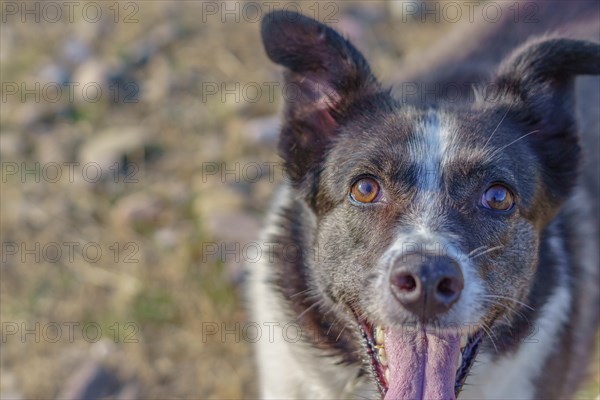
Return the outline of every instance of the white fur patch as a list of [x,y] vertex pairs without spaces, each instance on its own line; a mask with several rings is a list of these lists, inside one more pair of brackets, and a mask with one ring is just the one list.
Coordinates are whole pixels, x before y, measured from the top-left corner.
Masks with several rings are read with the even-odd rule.
[[420,189],[427,192],[439,190],[441,179],[441,165],[448,142],[448,128],[441,124],[440,117],[436,114],[432,112],[427,115],[425,120],[417,126],[417,130],[422,134],[422,139],[417,146],[417,150],[412,153],[413,161],[421,164],[417,185]]
[[413,208],[414,227],[422,236],[431,236],[441,221],[443,214],[441,209],[443,168],[444,162],[449,156],[448,152],[451,148],[452,125],[446,116],[439,115],[431,111],[415,128],[417,135],[415,140],[410,143],[410,152],[411,162],[418,167],[418,173],[416,187],[418,191]]

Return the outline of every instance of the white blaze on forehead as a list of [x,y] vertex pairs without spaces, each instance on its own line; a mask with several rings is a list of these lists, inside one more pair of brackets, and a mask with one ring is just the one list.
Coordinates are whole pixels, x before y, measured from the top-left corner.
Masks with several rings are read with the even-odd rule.
[[442,178],[445,161],[452,157],[448,154],[451,149],[451,136],[453,129],[448,116],[431,111],[415,126],[415,135],[410,147],[411,163],[417,167],[417,178],[416,182],[417,196],[414,209],[417,227],[426,232],[431,229],[435,218],[440,216],[442,201]]
[[413,162],[420,166],[417,178],[417,185],[419,189],[426,191],[434,191],[439,188],[441,172],[441,164],[445,146],[445,134],[442,129],[438,115],[431,111],[425,118],[417,124],[415,131],[418,151],[412,153]]
[[446,127],[442,125],[439,115],[434,112],[429,112],[425,118],[416,125],[416,138],[417,142],[416,150],[412,154],[413,162],[419,165],[419,173],[417,183],[419,189],[426,191],[435,191],[439,190],[441,177],[441,165],[447,145],[448,135]]

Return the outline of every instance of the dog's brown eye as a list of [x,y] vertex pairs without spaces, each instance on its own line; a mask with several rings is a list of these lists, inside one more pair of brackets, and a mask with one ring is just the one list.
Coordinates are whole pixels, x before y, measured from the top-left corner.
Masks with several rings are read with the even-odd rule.
[[374,202],[378,200],[380,191],[380,187],[378,183],[375,179],[366,177],[359,180],[354,183],[351,189],[351,197],[356,201],[362,203],[370,203]]
[[482,196],[481,203],[484,207],[490,209],[500,211],[506,211],[512,208],[514,204],[514,199],[512,194],[509,189],[502,185],[498,184],[494,184],[485,191]]

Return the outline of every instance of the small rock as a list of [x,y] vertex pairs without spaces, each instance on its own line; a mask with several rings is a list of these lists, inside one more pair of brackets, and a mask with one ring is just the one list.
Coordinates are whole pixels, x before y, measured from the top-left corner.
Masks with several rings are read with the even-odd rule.
[[63,53],[64,59],[71,63],[76,64],[80,64],[89,58],[91,54],[91,50],[87,44],[79,38],[73,37],[69,37],[63,45]]
[[131,152],[138,150],[142,150],[146,141],[146,133],[142,128],[134,127],[123,127],[121,128],[112,128],[98,134],[92,139],[83,145],[80,151],[79,158],[83,164],[90,163],[97,163],[101,169],[103,173],[109,173],[109,168],[121,159],[121,157]]
[[[43,87],[48,84],[63,85],[69,80],[69,71],[64,67],[54,63],[50,63],[43,66],[39,72],[38,76],[41,86]],[[64,89],[65,91],[68,89]]]
[[73,74],[74,95],[74,99],[78,104],[94,106],[97,102],[111,100],[111,95],[108,83],[109,69],[106,64],[96,59],[90,59],[78,67]]
[[163,228],[157,230],[154,235],[154,240],[158,243],[160,247],[164,248],[168,248],[170,249],[175,248],[179,241],[179,236],[177,232],[173,229],[169,228]]
[[155,226],[160,220],[165,208],[164,204],[159,200],[146,193],[141,192],[137,192],[119,200],[111,212],[113,220],[117,226],[134,226],[138,225],[149,226]]

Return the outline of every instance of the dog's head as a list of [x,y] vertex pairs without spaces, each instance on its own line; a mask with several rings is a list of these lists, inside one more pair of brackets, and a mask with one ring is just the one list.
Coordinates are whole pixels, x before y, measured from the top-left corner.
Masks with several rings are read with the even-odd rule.
[[[536,269],[540,234],[570,193],[576,180],[579,152],[573,105],[573,80],[577,74],[600,74],[600,51],[597,43],[553,38],[529,42],[500,65],[492,84],[474,102],[444,107],[421,109],[399,103],[379,84],[362,55],[338,33],[317,21],[290,12],[275,12],[266,16],[261,30],[268,57],[286,68],[286,109],[279,147],[296,195],[308,204],[317,222],[312,236],[318,256],[312,267],[315,288],[332,305],[341,305],[362,330],[380,392],[392,398],[452,398],[472,363],[481,332],[518,308],[530,291]],[[461,352],[460,337],[467,334],[468,342]]]

